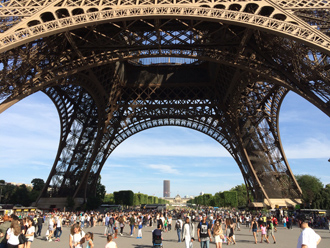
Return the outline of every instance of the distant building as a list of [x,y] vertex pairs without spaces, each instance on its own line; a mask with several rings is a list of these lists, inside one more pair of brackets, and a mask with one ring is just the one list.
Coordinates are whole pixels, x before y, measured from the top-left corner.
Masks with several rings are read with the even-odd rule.
[[164,199],[166,197],[170,197],[170,180],[164,180],[163,185],[163,195]]
[[168,201],[171,206],[177,206],[179,207],[186,206],[188,201],[191,199],[195,198],[191,196],[187,198],[185,197],[186,198],[181,198],[180,194],[179,196],[178,194],[177,196],[173,198],[168,197],[164,197],[160,199],[164,199]]
[[200,191],[200,196],[204,195],[204,194],[203,190],[201,193]]
[[25,185],[27,187],[31,187],[32,189],[33,185],[32,184],[20,183],[12,182],[8,182],[5,184],[15,185],[13,186],[18,186]]

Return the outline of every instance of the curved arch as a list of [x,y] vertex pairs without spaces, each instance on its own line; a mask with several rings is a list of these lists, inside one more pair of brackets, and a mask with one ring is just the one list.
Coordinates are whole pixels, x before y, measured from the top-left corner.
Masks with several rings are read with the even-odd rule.
[[51,12],[44,12],[46,13],[42,13],[40,16],[40,19],[44,22],[48,22],[56,20],[54,14]]
[[[45,74],[41,74],[28,85],[35,86],[33,92],[39,91],[48,85],[71,74],[95,67],[129,59],[155,57],[166,57],[170,56],[174,57],[195,58],[198,54],[198,58],[202,60],[215,62],[241,69],[253,73],[257,72],[262,77],[285,87],[295,92],[303,97],[319,108],[320,110],[329,115],[325,110],[324,104],[319,102],[314,99],[302,94],[295,88],[289,80],[282,78],[273,71],[261,61],[257,61],[248,57],[241,56],[237,61],[234,55],[236,54],[224,53],[218,50],[215,54],[212,49],[204,49],[202,55],[191,51],[180,50],[173,53],[167,50],[152,49],[141,54],[141,51],[118,51],[95,54],[91,56],[87,57],[83,60],[78,59],[74,61],[68,60],[67,64],[61,63],[57,67],[55,63],[51,68],[45,70]],[[2,112],[26,96],[26,94],[32,94],[29,87],[25,91],[21,92],[19,96],[14,95],[6,99],[0,106],[0,112]],[[47,77],[48,81],[42,81]]]
[[57,18],[61,19],[62,18],[66,18],[70,16],[69,12],[68,10],[63,8],[64,9],[59,9],[55,11],[55,13],[57,17]]
[[238,11],[240,11],[242,7],[240,4],[232,4],[229,6],[229,10]]
[[170,118],[164,118],[158,119],[156,118],[152,119],[150,118],[145,120],[134,122],[127,127],[121,130],[121,131],[115,138],[114,142],[111,146],[107,155],[108,157],[113,152],[115,148],[128,138],[137,133],[150,128],[165,126],[176,126],[189,128],[198,131],[207,135],[212,138],[224,147],[232,156],[236,161],[237,159],[234,152],[235,147],[231,147],[231,142],[229,142],[228,137],[225,137],[226,135],[215,128],[202,122],[195,120],[186,118],[175,117]]
[[[248,27],[255,29],[264,30],[274,33],[280,36],[287,37],[304,42],[329,54],[330,50],[330,39],[322,33],[310,27],[297,25],[264,16],[247,13],[221,9],[182,6],[178,7],[166,6],[159,7],[150,6],[146,7],[132,8],[127,8],[103,11],[81,14],[66,18],[51,21],[32,27],[26,27],[21,31],[3,35],[0,39],[0,52],[3,52],[36,39],[63,32],[63,31],[72,30],[80,27],[87,26],[119,20],[132,20],[138,18],[160,18],[165,17],[199,19],[214,22],[225,22]],[[44,19],[54,18],[53,14],[46,12],[52,15]]]
[[257,9],[258,11],[259,5],[255,3],[248,3],[245,7],[243,11],[247,13],[251,13],[252,14],[256,13]]
[[273,7],[267,6],[263,6],[265,7],[262,7],[259,13],[259,15],[265,16],[267,17],[271,16],[271,15],[274,11],[275,9]]
[[29,22],[28,22],[27,26],[30,27],[35,26],[40,24],[42,23],[38,20],[33,20]]

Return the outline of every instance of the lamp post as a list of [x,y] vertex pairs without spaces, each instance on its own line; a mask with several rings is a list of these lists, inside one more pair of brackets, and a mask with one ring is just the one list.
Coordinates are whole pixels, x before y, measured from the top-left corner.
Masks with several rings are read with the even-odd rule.
[[[0,204],[3,196],[2,194],[3,188],[1,187],[0,192]],[[4,184],[0,184],[0,186],[2,186],[6,185]]]

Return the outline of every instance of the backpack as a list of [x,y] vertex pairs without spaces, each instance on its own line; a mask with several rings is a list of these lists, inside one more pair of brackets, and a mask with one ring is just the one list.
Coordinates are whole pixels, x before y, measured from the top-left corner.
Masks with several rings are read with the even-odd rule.
[[178,219],[176,222],[176,229],[180,229],[181,227],[180,221]]

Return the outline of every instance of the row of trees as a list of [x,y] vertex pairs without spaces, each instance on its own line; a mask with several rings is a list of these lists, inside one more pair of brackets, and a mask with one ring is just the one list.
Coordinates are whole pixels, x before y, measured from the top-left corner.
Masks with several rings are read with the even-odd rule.
[[[114,192],[113,194],[106,194],[105,186],[100,183],[100,177],[97,184],[97,192],[95,196],[90,196],[84,209],[95,209],[103,203],[126,205],[127,206],[135,206],[143,204],[164,204],[169,202],[157,197],[139,193],[135,193],[131,190]],[[330,209],[330,184],[324,186],[318,178],[310,175],[297,175],[296,177],[297,181],[301,188],[303,193],[302,198],[304,206],[308,208]],[[29,206],[36,200],[44,186],[45,182],[41,178],[36,178],[31,181],[32,187],[27,187],[25,184],[18,186],[10,184],[6,184],[4,180],[0,180],[0,199],[2,204],[19,204],[25,206]],[[241,184],[227,191],[215,193],[214,195],[210,194],[205,194],[201,196],[198,196],[187,202],[200,205],[219,207],[247,207],[247,192],[245,184]],[[73,199],[68,199],[68,203],[73,204]],[[252,196],[248,197],[252,200]]]
[[36,178],[31,181],[32,185],[32,187],[28,187],[24,184],[18,186],[7,183],[3,180],[0,180],[0,185],[1,202],[3,204],[19,204],[23,206],[29,206],[36,200],[40,193],[44,185],[44,181],[42,179]]
[[233,188],[228,191],[221,192],[221,191],[214,194],[214,195],[210,194],[206,194],[198,196],[193,199],[189,200],[188,203],[190,203],[200,205],[218,207],[245,207],[247,204],[247,194],[246,187],[244,184],[240,184]]
[[[330,209],[330,183],[324,186],[320,180],[314,176],[308,175],[296,175],[296,179],[302,191],[303,208],[322,209]],[[243,184],[235,187],[228,191],[220,192],[213,195],[211,194],[205,194],[201,196],[198,196],[188,202],[191,203],[207,206],[222,207],[247,207],[247,193],[246,186]],[[250,195],[249,198],[251,200],[254,198]]]
[[298,183],[302,190],[302,198],[305,208],[322,209],[330,209],[330,184],[328,184],[324,186],[320,180],[320,179],[310,175],[299,175],[295,176]]
[[154,196],[150,196],[146,194],[138,193],[134,193],[134,192],[130,190],[125,190],[127,191],[119,191],[115,192],[112,194],[106,194],[104,198],[103,203],[131,206],[136,206],[144,204],[165,204],[169,202],[165,200]]

